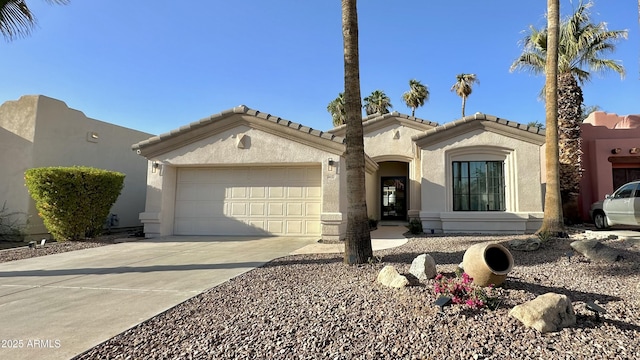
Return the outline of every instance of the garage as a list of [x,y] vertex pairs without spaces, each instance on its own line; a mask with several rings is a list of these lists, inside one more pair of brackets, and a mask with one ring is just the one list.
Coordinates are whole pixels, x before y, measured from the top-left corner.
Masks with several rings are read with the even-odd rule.
[[179,168],[177,172],[174,231],[175,235],[236,235],[317,236],[321,235],[320,218],[322,203],[321,180],[321,166],[299,166],[277,167],[259,166],[251,167],[236,167],[194,168]]

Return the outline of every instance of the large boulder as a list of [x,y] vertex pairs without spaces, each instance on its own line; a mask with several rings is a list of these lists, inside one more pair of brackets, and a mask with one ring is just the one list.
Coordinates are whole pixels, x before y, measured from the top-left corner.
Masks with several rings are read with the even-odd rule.
[[399,274],[397,270],[391,265],[387,265],[380,271],[377,277],[377,281],[383,285],[388,287],[399,288],[403,288],[409,284],[409,280],[404,276]]
[[421,254],[415,258],[412,262],[409,272],[419,280],[432,279],[437,275],[436,266],[435,260],[430,255],[426,254]]
[[572,242],[570,245],[575,251],[583,255],[593,261],[611,263],[621,260],[622,258],[621,254],[615,249],[608,246],[595,239],[589,240],[580,240]]
[[521,305],[515,306],[509,313],[509,315],[519,320],[527,327],[532,327],[542,333],[558,331],[562,328],[574,325],[576,324],[576,316],[570,299],[565,295],[553,293],[547,293]]

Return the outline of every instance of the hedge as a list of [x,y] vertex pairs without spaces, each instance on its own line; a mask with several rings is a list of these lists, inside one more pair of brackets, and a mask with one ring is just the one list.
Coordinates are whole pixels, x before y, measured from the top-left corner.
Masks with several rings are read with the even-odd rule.
[[47,229],[57,241],[76,240],[95,237],[100,235],[111,208],[122,191],[125,175],[117,172],[87,167],[53,167],[33,168],[25,171],[25,182],[31,196],[35,201],[37,210]]

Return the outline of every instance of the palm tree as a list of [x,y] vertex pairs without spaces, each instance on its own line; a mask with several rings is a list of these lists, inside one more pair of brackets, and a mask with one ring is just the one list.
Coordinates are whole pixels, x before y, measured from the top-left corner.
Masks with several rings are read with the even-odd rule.
[[549,236],[565,236],[559,181],[559,164],[558,127],[558,59],[559,37],[559,0],[547,0],[548,13],[547,17],[548,27],[547,59],[545,63],[545,97],[546,129],[545,133],[546,143],[545,155],[546,171],[546,182],[543,223],[536,233],[544,237]]
[[373,256],[367,210],[365,184],[365,156],[364,149],[359,70],[358,25],[356,0],[342,0],[342,25],[344,56],[344,70],[345,90],[344,94],[346,119],[346,152],[345,156],[347,183],[347,225],[345,242],[344,263],[349,264],[362,264],[370,260]]
[[465,110],[467,97],[472,93],[472,87],[475,82],[479,84],[479,80],[475,74],[463,74],[465,73],[456,75],[456,81],[450,89],[462,98],[462,117],[466,116],[465,115]]
[[[18,37],[25,36],[29,34],[36,24],[36,19],[28,7],[25,0],[0,0],[0,32],[8,42]],[[44,0],[47,2],[53,4],[68,4],[70,0]]]
[[369,115],[376,114],[374,113],[386,114],[390,112],[389,108],[393,107],[388,96],[384,92],[380,90],[375,90],[369,96],[364,98],[364,106],[366,114]]
[[[558,69],[558,115],[559,137],[560,185],[562,200],[567,218],[573,220],[579,218],[577,199],[582,171],[581,154],[580,125],[582,121],[583,105],[583,94],[580,86],[591,79],[592,72],[614,71],[624,76],[624,67],[617,61],[601,57],[606,53],[613,52],[617,41],[627,37],[627,30],[608,30],[605,23],[592,24],[589,9],[593,4],[589,2],[585,4],[581,3],[573,15],[562,21],[559,28]],[[535,73],[541,73],[544,68],[548,50],[548,30],[531,28],[524,40],[524,49],[519,58],[515,60],[510,70],[525,69]]]
[[333,126],[339,126],[345,124],[346,120],[345,105],[344,94],[342,91],[338,96],[338,97],[329,103],[327,107],[327,111],[331,114],[333,122]]
[[424,105],[425,101],[428,101],[430,93],[427,86],[423,85],[420,81],[413,79],[409,81],[410,89],[402,95],[403,100],[407,106],[412,110],[411,116],[415,118],[415,110],[419,107]]

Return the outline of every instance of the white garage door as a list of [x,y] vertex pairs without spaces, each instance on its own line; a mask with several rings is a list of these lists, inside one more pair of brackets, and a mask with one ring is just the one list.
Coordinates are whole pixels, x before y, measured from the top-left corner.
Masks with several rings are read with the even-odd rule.
[[321,167],[228,167],[226,168],[186,168],[178,169],[174,233],[178,235],[277,235],[281,236],[312,235],[320,235],[321,191]]

